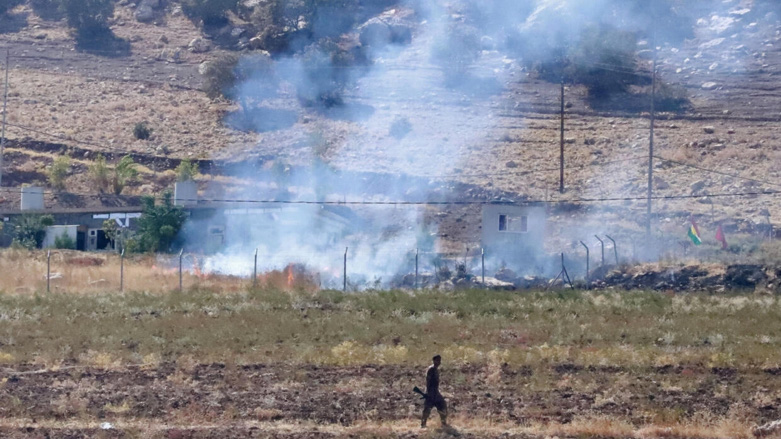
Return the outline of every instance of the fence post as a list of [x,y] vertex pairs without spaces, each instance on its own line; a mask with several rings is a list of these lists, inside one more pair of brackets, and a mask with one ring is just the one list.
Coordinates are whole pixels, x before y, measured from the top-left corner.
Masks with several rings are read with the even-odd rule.
[[415,278],[414,289],[418,289],[419,275],[419,249],[420,248],[416,249],[415,260]]
[[618,254],[617,249],[616,241],[611,237],[608,235],[605,236],[613,243],[613,245],[614,253],[616,266],[620,265],[619,264]]
[[586,288],[590,290],[590,281],[589,277],[590,267],[590,252],[588,247],[583,241],[579,241],[586,250]]
[[604,242],[599,236],[595,235],[595,238],[600,242],[601,246],[601,266],[604,266],[605,264],[605,253]]
[[183,257],[183,249],[181,249],[179,255],[179,292],[183,291],[183,263],[182,265]]
[[47,293],[51,292],[50,291],[50,282],[51,278],[50,271],[50,266],[51,250],[48,250],[47,255],[47,272],[46,276],[47,284]]
[[343,291],[346,292],[347,290],[347,259],[348,251],[349,247],[346,247],[344,255],[343,276]]
[[123,248],[120,255],[120,292],[123,292],[124,284],[124,263],[125,249]]
[[482,282],[484,288],[485,286],[485,252],[484,248],[481,248],[481,264],[482,278]]
[[258,253],[258,249],[256,248],[254,255],[254,263],[253,274],[252,287],[255,288],[257,284],[257,265]]

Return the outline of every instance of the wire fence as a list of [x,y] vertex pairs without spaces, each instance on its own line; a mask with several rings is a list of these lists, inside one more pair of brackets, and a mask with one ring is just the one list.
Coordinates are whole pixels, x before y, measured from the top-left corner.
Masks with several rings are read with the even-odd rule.
[[0,253],[0,291],[19,293],[94,293],[110,291],[159,293],[205,289],[221,291],[245,291],[254,287],[309,291],[328,289],[351,291],[386,288],[425,289],[430,288],[491,288],[571,286],[588,286],[615,268],[651,262],[671,265],[720,263],[725,264],[767,263],[777,258],[781,261],[781,234],[777,228],[760,228],[752,234],[732,235],[720,242],[702,231],[702,245],[696,245],[691,238],[682,234],[666,234],[660,230],[649,243],[645,237],[632,239],[625,232],[619,237],[605,233],[585,236],[566,245],[555,245],[529,252],[507,252],[507,248],[464,247],[461,251],[442,252],[431,249],[413,249],[403,246],[389,246],[381,249],[337,247],[322,251],[238,251],[214,254],[180,252],[175,254],[127,255],[110,252],[84,252],[65,250],[32,251],[8,249]]

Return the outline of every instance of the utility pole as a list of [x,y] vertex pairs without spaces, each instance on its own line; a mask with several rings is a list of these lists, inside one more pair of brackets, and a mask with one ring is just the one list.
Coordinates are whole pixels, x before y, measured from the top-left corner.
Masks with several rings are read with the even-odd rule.
[[565,96],[564,81],[562,78],[561,85],[561,101],[560,124],[560,187],[559,189],[560,193],[564,193],[564,165],[565,167],[564,158],[564,147],[565,141],[564,137],[565,127],[565,101],[564,103]]
[[6,131],[7,111],[8,91],[9,86],[10,54],[10,50],[6,50],[5,75],[4,96],[3,107],[2,132],[2,136],[0,139],[0,187],[2,187],[3,167],[3,156],[6,139],[5,133]]
[[650,122],[649,153],[648,178],[647,197],[647,214],[646,237],[650,243],[651,235],[652,211],[653,181],[654,145],[655,106],[656,86],[657,55],[655,38],[654,38],[654,55],[652,73],[652,92],[651,99]]

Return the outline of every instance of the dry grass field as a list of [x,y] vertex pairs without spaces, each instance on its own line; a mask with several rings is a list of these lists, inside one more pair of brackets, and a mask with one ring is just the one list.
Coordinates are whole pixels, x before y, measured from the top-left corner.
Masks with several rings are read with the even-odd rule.
[[[152,268],[159,260],[128,260],[125,293],[110,283],[93,282],[99,278],[111,279],[118,262],[109,257],[100,265],[62,274],[60,289],[48,294],[39,280],[34,288],[19,288],[11,276],[3,275],[0,298],[0,431],[3,437],[112,437],[191,438],[258,437],[463,437],[748,438],[754,425],[781,418],[781,361],[777,355],[781,328],[781,299],[772,296],[667,294],[644,292],[611,292],[373,291],[347,294],[335,291],[316,291],[282,273],[265,275],[256,289],[245,279],[210,279],[188,275],[183,292],[176,291],[177,274]],[[440,429],[435,418],[429,430],[421,431],[416,424],[421,405],[411,387],[423,384],[425,368],[432,353],[443,354],[443,388],[451,408],[452,429]],[[4,257],[2,271],[34,278],[45,262],[40,255],[18,254]]]

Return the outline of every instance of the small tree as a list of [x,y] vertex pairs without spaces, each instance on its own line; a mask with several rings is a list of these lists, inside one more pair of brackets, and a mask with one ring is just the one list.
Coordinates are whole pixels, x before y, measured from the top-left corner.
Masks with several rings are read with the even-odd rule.
[[24,248],[31,249],[40,248],[45,238],[46,232],[46,227],[50,226],[54,224],[54,218],[50,215],[45,215],[27,214],[19,217],[14,221],[13,232],[13,244]]
[[615,93],[626,92],[630,86],[638,81],[638,75],[636,71],[635,55],[637,44],[636,34],[629,32],[621,31],[608,26],[590,26],[584,30],[579,44],[572,49],[568,57],[568,65],[564,72],[573,82],[583,84],[587,87],[590,97],[594,99],[604,99]]
[[227,13],[230,11],[237,11],[239,2],[238,0],[182,0],[182,10],[186,16],[196,23],[200,23],[204,26],[217,26],[227,23]]
[[113,16],[115,0],[61,0],[61,7],[69,25],[76,30],[80,37],[92,37],[105,34],[110,32],[108,25],[108,19]]
[[148,126],[146,122],[140,122],[135,124],[133,131],[134,137],[139,140],[147,140],[151,137],[152,129]]
[[182,207],[174,205],[171,192],[166,192],[163,197],[162,204],[156,206],[154,197],[144,197],[143,202],[143,211],[142,215],[138,220],[137,242],[139,250],[152,252],[161,251],[166,252],[170,250],[171,244],[181,229],[186,219],[186,215]]
[[76,249],[76,243],[74,239],[69,235],[65,231],[60,235],[55,237],[54,246],[57,249],[72,249],[70,250]]
[[121,158],[119,162],[114,168],[114,174],[112,180],[112,188],[115,195],[120,195],[128,183],[135,181],[138,175],[137,167],[131,156],[127,155]]
[[109,186],[111,180],[110,173],[110,169],[107,164],[105,157],[101,154],[99,154],[95,160],[88,168],[89,175],[95,186],[99,192],[104,193]]
[[216,99],[222,97],[231,99],[233,88],[237,80],[235,69],[239,62],[239,57],[234,54],[226,54],[218,57],[216,59],[205,64],[205,68],[202,72],[204,79],[204,83],[203,88],[207,96],[211,99]]
[[64,17],[62,9],[60,7],[61,0],[30,0],[30,4],[35,13],[40,17],[46,20],[60,20]]
[[69,156],[60,156],[56,158],[50,166],[47,172],[48,181],[53,188],[59,191],[65,190],[65,180],[70,169],[71,165],[71,160]]
[[193,180],[195,179],[199,172],[199,168],[197,163],[193,162],[189,159],[183,159],[180,163],[175,170],[178,182],[183,182]]

